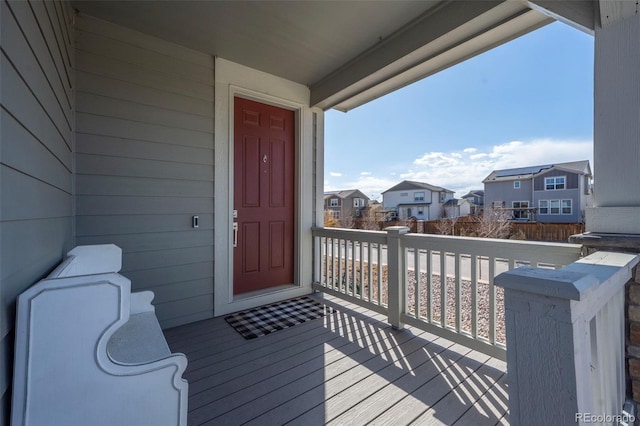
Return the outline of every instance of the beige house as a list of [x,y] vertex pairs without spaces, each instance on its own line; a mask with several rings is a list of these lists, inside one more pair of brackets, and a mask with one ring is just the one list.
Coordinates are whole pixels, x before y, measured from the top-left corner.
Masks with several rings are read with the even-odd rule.
[[350,190],[334,191],[324,192],[324,211],[330,213],[335,220],[356,219],[362,217],[370,201],[370,198],[360,191],[356,189]]

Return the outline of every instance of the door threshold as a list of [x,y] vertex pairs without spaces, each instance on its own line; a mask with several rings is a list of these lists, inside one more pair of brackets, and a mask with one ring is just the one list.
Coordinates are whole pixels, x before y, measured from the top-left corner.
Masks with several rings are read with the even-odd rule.
[[247,300],[277,293],[291,290],[296,288],[299,286],[292,284],[286,284],[288,285],[283,285],[272,287],[266,289],[258,290],[251,292],[244,293],[237,295],[233,296],[233,302]]

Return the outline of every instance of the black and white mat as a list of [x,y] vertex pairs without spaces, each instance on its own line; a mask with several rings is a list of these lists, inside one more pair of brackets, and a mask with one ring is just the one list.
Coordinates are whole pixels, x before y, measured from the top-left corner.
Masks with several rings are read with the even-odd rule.
[[336,312],[331,308],[326,306],[321,303],[306,296],[295,298],[235,313],[225,317],[225,320],[246,339],[252,339],[284,329],[288,328],[300,323],[323,317],[327,313]]

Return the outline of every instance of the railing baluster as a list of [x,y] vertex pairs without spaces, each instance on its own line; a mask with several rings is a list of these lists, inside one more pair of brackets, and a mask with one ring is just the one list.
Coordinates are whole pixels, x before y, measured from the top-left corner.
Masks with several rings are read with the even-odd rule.
[[373,263],[372,254],[372,248],[373,244],[369,242],[367,246],[368,250],[367,260],[368,262],[368,275],[367,280],[368,286],[368,295],[367,300],[370,302],[372,299],[373,276],[372,272],[373,270],[372,263]]
[[420,259],[420,250],[414,248],[414,282],[415,280],[414,289],[414,312],[415,318],[419,318],[421,293],[421,282]]
[[[398,243],[397,262],[393,278],[403,287],[388,289],[388,266],[383,266],[383,257],[387,263],[388,233],[335,229],[313,229],[313,285],[317,289],[344,296],[348,300],[383,313],[389,313],[392,307],[394,323],[402,324],[403,318],[412,325],[445,337],[458,335],[458,339],[475,339],[474,347],[485,347],[489,353],[504,356],[504,340],[503,307],[498,302],[499,289],[494,286],[494,275],[526,263],[534,267],[558,267],[576,260],[579,256],[579,246],[528,242],[501,242],[455,237],[403,235]],[[409,274],[413,274],[413,289],[409,290]],[[393,301],[386,299],[390,291],[394,291]],[[414,299],[411,312],[409,299]],[[515,259],[528,259],[524,263]]]
[[496,317],[496,288],[494,284],[495,269],[495,265],[496,259],[490,255],[488,258],[489,265],[488,269],[489,271],[488,275],[489,295],[489,340],[492,345],[496,342],[496,328],[497,324]]
[[455,328],[458,333],[461,329],[462,319],[462,292],[461,290],[462,286],[461,284],[462,280],[460,262],[460,253],[454,253],[454,271],[455,275],[454,279],[455,281],[455,292],[454,296],[455,300]]
[[440,314],[441,312],[440,324],[442,327],[446,327],[447,303],[447,264],[446,260],[447,254],[444,250],[440,250],[440,273],[441,299]]
[[356,296],[356,244],[355,240],[351,240],[351,293],[355,298]]
[[[472,253],[470,260],[471,269],[470,273],[471,275],[470,279],[471,283],[471,295],[471,307],[470,305],[471,313],[471,333],[474,338],[477,337],[478,323],[478,304],[477,306],[478,280],[477,272],[478,266],[478,256]],[[480,263],[482,260],[480,257]]]
[[432,258],[433,254],[432,250],[428,249],[427,252],[426,264],[427,282],[427,307],[427,319],[430,324],[433,320],[433,281]]
[[342,258],[342,239],[338,239],[338,291],[342,291],[342,284],[343,276],[342,271],[343,271],[342,267],[343,263]]
[[364,298],[364,246],[365,242],[360,242],[360,256],[358,264],[359,262],[360,273],[359,275],[360,279],[359,292],[358,297],[360,298]]

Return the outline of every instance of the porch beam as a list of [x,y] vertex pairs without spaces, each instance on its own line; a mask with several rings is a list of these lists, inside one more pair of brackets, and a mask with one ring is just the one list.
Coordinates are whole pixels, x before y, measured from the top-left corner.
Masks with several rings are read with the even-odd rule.
[[[552,21],[551,19],[529,9],[524,3],[499,0],[495,1],[444,1],[389,37],[316,83],[311,85],[311,105],[326,109],[335,107],[341,110],[347,110],[461,61],[491,48]],[[393,78],[399,76],[425,62],[439,57],[439,66],[419,72],[419,76],[410,75],[388,87],[384,83]],[[454,56],[449,53],[457,47],[475,40],[484,34],[497,29],[500,34],[496,37],[472,45],[473,54],[457,52]],[[517,18],[527,14],[535,16],[532,24],[528,24],[523,32],[522,26],[514,28],[506,24]],[[374,92],[354,105],[345,106],[340,104],[364,92]]]
[[[578,0],[568,1],[546,0],[531,0],[526,3],[532,8],[582,31],[592,34],[595,28],[596,21],[599,17],[599,11],[603,8],[598,9],[598,2],[592,0]],[[602,6],[603,1],[599,2]]]

